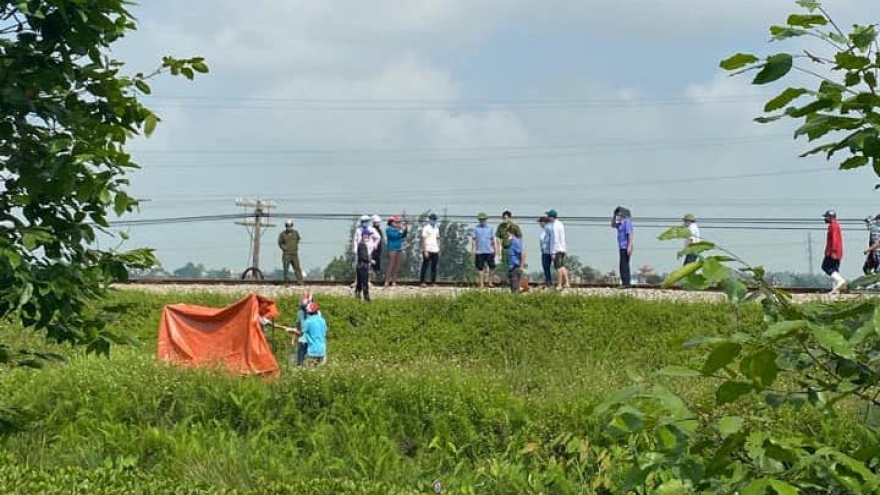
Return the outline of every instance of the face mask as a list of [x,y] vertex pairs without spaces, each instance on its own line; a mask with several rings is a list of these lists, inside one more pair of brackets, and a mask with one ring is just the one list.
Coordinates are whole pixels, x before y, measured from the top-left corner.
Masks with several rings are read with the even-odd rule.
[[361,224],[362,227],[368,227],[369,225],[369,221],[362,221]]
[[435,220],[430,220],[429,222],[431,226],[436,226],[437,221]]

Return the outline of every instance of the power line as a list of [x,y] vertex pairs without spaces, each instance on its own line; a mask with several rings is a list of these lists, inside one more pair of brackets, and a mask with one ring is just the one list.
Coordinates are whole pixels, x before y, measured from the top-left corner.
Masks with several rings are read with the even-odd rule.
[[[671,148],[681,148],[745,144],[753,144],[757,142],[777,141],[790,135],[773,134],[761,136],[746,136],[727,138],[705,138],[676,141],[664,139],[651,141],[610,140],[576,144],[538,145],[430,148],[384,148],[339,149],[335,148],[315,149],[268,149],[262,148],[244,149],[240,148],[226,149],[129,150],[134,154],[148,155],[328,155],[351,154],[359,155],[370,154],[448,153],[469,152],[489,152],[502,151],[507,152],[541,150],[555,151],[560,150],[585,150],[575,154],[563,154],[558,156],[578,156],[582,153],[591,154],[597,149],[609,149],[626,151]],[[488,156],[470,157],[482,159],[515,159],[519,157],[539,158],[558,155],[554,153],[543,154]],[[446,159],[461,160],[469,157],[460,158],[442,157]]]
[[487,110],[515,109],[520,110],[577,110],[587,108],[614,108],[619,110],[671,106],[686,106],[716,104],[736,104],[763,101],[768,97],[752,95],[738,95],[719,97],[639,99],[611,98],[495,100],[491,99],[414,99],[320,98],[300,98],[237,96],[156,96],[144,98],[170,102],[159,105],[167,107],[181,107],[191,109],[213,109],[234,110],[245,109],[283,111],[287,110],[365,112],[389,112]]

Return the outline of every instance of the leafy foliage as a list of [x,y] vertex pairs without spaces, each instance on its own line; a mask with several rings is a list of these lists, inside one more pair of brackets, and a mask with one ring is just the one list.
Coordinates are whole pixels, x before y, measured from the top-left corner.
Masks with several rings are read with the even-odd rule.
[[108,57],[109,46],[136,27],[125,1],[70,2],[66,0],[0,1],[0,214],[0,317],[16,318],[26,326],[45,330],[51,339],[87,344],[92,351],[108,353],[110,343],[120,338],[105,331],[105,317],[90,310],[90,301],[100,297],[108,283],[126,279],[128,268],[144,268],[155,262],[151,250],[140,249],[124,252],[92,248],[98,231],[109,232],[108,215],[121,215],[137,208],[137,201],[125,192],[127,172],[138,167],[123,147],[132,136],[152,133],[160,118],[138,102],[138,94],[150,94],[148,79],[165,71],[192,79],[195,73],[209,70],[201,58],[182,60],[165,57],[160,68],[149,75],[123,76],[123,63]]
[[[880,372],[875,365],[880,348],[880,304],[870,299],[841,304],[821,303],[795,305],[790,294],[767,283],[762,268],[752,266],[708,241],[700,250],[700,259],[671,274],[667,284],[679,282],[695,288],[723,287],[735,315],[758,300],[764,315],[762,325],[749,331],[692,339],[688,346],[708,348],[701,365],[667,367],[658,374],[692,380],[699,376],[715,381],[714,403],[691,403],[661,386],[640,385],[610,398],[594,412],[609,421],[609,428],[632,441],[626,487],[640,493],[658,493],[675,488],[680,493],[877,493],[880,489],[880,478],[876,473],[877,454],[880,450],[880,423],[868,420],[880,404]],[[848,445],[811,435],[798,428],[775,429],[770,426],[786,411],[813,412],[832,419],[854,409],[864,411],[864,419],[857,427],[860,444]],[[672,228],[662,238],[686,235]],[[875,282],[868,277],[855,285]]]
[[780,80],[794,71],[814,77],[819,82],[815,88],[789,87],[767,102],[764,108],[766,115],[755,119],[759,123],[773,122],[783,118],[792,118],[801,122],[794,134],[795,139],[804,136],[810,142],[826,140],[801,155],[823,154],[830,160],[841,152],[847,156],[839,162],[840,169],[851,169],[871,164],[876,174],[880,176],[880,130],[878,130],[880,98],[877,93],[877,78],[880,71],[880,54],[878,50],[876,25],[855,25],[845,33],[818,1],[803,0],[797,2],[807,13],[790,15],[784,25],[771,25],[770,32],[774,40],[779,41],[804,37],[820,41],[817,50],[805,50],[800,54],[781,52],[761,58],[751,54],[737,53],[722,61],[719,67],[737,74],[756,71],[752,84],[763,85]]

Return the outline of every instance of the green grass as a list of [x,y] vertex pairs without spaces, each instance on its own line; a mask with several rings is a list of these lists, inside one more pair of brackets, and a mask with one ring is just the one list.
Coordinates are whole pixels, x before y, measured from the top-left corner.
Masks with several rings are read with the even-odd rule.
[[[7,370],[0,373],[0,406],[20,407],[15,429],[0,436],[0,493],[32,493],[42,483],[101,488],[88,493],[177,493],[173,487],[185,486],[197,493],[426,493],[435,478],[457,493],[593,493],[592,484],[612,469],[583,457],[601,456],[605,449],[589,442],[599,427],[590,420],[589,411],[606,394],[663,366],[695,358],[680,345],[693,336],[752,329],[761,321],[757,307],[734,320],[725,304],[695,304],[540,294],[515,297],[505,294],[468,293],[456,298],[382,299],[365,305],[350,298],[320,298],[329,326],[329,365],[320,369],[285,370],[277,382],[200,370],[180,369],[154,362],[156,334],[162,304],[181,302],[221,306],[236,298],[215,294],[152,294],[123,291],[107,302],[121,311],[115,327],[139,338],[140,348],[113,347],[110,359],[83,355],[81,351],[54,346],[16,328],[1,329],[0,338],[14,346],[60,351],[70,356],[70,364],[39,370]],[[283,323],[294,318],[296,298],[278,300]],[[698,398],[708,390],[699,383],[688,385],[686,393]],[[286,361],[286,338],[277,337],[279,361]],[[128,485],[143,491],[125,491]]]

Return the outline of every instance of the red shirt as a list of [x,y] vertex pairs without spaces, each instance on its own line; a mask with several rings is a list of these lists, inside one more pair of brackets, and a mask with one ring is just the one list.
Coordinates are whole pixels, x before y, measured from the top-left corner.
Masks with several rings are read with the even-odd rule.
[[836,219],[832,219],[828,224],[826,241],[825,256],[829,257],[836,260],[842,260],[843,254],[843,244],[840,226]]

